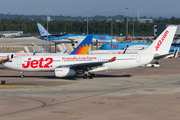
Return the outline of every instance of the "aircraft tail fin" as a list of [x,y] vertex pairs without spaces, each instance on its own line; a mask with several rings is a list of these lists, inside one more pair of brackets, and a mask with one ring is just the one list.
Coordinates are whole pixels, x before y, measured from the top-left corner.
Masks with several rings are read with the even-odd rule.
[[128,48],[128,45],[127,45],[122,54],[125,54]]
[[75,48],[70,54],[70,55],[79,54],[87,54],[91,43],[92,41],[93,35],[89,35]]
[[52,34],[49,34],[43,26],[39,23],[37,23],[38,28],[41,35],[41,36],[45,36],[50,35]]
[[144,50],[144,46],[143,48],[140,50]]
[[178,26],[171,25],[167,27],[158,37],[147,49],[143,50],[142,49],[142,53],[146,53],[161,54],[165,54],[169,53],[169,50],[171,46],[171,44],[173,40],[177,27]]

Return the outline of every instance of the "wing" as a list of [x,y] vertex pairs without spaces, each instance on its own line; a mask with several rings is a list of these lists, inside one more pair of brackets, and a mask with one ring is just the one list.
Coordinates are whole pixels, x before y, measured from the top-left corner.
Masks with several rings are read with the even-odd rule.
[[68,65],[64,65],[57,67],[60,68],[66,67],[67,69],[67,67],[71,69],[78,70],[83,70],[87,71],[92,70],[93,67],[96,67],[101,66],[105,63],[112,62],[116,60],[116,57],[114,57],[112,58],[107,61],[92,62],[84,63],[74,64]]

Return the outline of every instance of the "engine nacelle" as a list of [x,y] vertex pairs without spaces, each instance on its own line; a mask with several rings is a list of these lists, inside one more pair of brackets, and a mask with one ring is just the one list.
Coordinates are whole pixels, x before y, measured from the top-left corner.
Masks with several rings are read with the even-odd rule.
[[56,68],[54,71],[56,77],[66,77],[75,76],[76,72],[75,70],[67,68]]

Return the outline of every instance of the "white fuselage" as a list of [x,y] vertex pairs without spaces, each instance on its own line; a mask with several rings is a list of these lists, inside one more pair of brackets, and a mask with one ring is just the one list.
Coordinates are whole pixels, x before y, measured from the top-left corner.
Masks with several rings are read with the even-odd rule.
[[115,55],[71,55],[51,56],[26,56],[22,57],[14,58],[4,64],[5,67],[16,70],[23,71],[54,71],[54,69],[60,66],[66,66],[70,67],[70,65],[75,64],[80,64],[94,62],[103,61],[107,61],[113,57],[116,57],[116,60],[113,62],[104,63],[103,65],[99,67],[94,68],[89,72],[93,72],[105,70],[109,70],[126,69],[141,66],[147,64],[152,61],[152,60],[154,56],[153,54],[125,54],[117,55],[119,54]]
[[12,54],[14,56],[12,57],[17,57],[26,56],[44,56],[48,55],[46,56],[52,55],[53,56],[63,54],[61,53],[37,53],[34,55],[34,53],[0,53],[0,62],[4,60],[7,60],[8,56],[9,56],[10,59]]

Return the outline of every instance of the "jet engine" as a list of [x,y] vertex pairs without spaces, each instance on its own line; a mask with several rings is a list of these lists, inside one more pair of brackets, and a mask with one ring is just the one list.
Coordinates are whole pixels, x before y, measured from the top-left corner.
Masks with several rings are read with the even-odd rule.
[[57,68],[53,71],[55,72],[55,76],[58,77],[66,77],[75,76],[76,72],[75,70],[67,68]]

